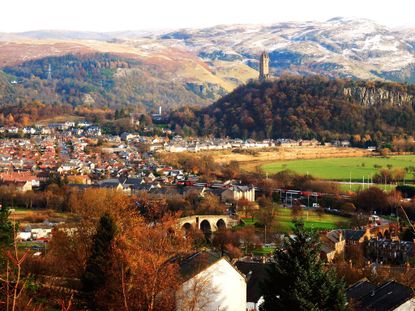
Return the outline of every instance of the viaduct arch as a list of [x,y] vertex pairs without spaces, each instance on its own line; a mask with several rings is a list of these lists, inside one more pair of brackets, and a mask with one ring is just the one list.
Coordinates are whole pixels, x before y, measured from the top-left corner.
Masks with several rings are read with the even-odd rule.
[[238,220],[227,215],[192,215],[194,216],[183,217],[178,220],[178,227],[184,230],[188,230],[191,228],[199,229],[205,232],[209,231],[214,232],[220,229],[225,228],[230,228],[238,224]]

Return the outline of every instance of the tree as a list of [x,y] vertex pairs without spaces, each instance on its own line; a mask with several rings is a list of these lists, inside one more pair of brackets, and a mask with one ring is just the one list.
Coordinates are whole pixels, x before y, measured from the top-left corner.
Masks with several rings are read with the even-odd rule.
[[275,261],[268,270],[268,276],[264,282],[262,288],[264,296],[264,303],[260,308],[265,311],[272,310],[346,310],[346,303],[345,290],[343,281],[337,278],[333,270],[325,271],[322,262],[319,260],[320,252],[318,237],[314,232],[306,231],[302,222],[295,222],[294,238],[289,238],[284,249],[277,249],[275,255]]
[[316,212],[320,220],[321,220],[321,219],[324,214],[324,209],[320,206],[316,208]]
[[222,169],[222,173],[225,179],[234,179],[238,177],[240,173],[240,166],[238,161],[232,160],[227,165],[223,165]]
[[273,225],[275,225],[275,216],[276,212],[273,206],[272,200],[263,196],[259,198],[257,202],[260,208],[259,209],[256,214],[256,218],[258,219],[258,223],[269,229],[272,229]]
[[300,203],[299,202],[295,202],[292,207],[291,210],[292,217],[295,219],[298,217],[301,217],[303,213],[303,209]]
[[5,307],[5,310],[9,310],[13,311],[18,310],[25,309],[29,306],[30,302],[24,293],[24,291],[27,285],[28,278],[25,278],[23,274],[23,265],[26,260],[30,250],[27,250],[23,252],[19,251],[17,244],[16,236],[18,225],[12,223],[9,219],[10,211],[5,206],[0,209],[0,285],[0,306]]
[[82,277],[82,281],[83,287],[86,292],[93,292],[105,285],[107,278],[107,274],[110,263],[109,263],[111,244],[115,236],[116,230],[116,226],[112,217],[108,214],[104,214],[100,219],[96,234],[94,238],[92,252],[88,260],[84,275]]
[[229,251],[231,249],[233,250],[232,246],[234,247],[238,247],[240,243],[240,238],[238,233],[229,229],[224,228],[226,229],[219,229],[219,230],[215,232],[214,237],[212,242],[213,246],[220,250],[222,257],[225,253],[225,251]]
[[106,309],[111,310],[136,310],[140,311],[167,310],[175,310],[175,294],[182,281],[178,265],[172,258],[189,253],[192,241],[183,238],[182,232],[173,230],[176,222],[174,218],[165,218],[159,222],[149,225],[139,217],[135,217],[137,221],[134,226],[126,227],[122,233],[116,237],[114,256],[112,261],[111,280],[101,295],[106,302]]
[[406,241],[413,242],[413,241],[415,238],[415,233],[412,229],[412,228],[407,227],[409,228],[405,228],[401,234],[401,240]]
[[388,205],[387,196],[384,191],[376,187],[371,187],[371,188],[364,190],[358,192],[355,201],[357,208],[366,212],[372,213],[375,209],[383,212],[387,209]]
[[2,271],[4,267],[5,259],[5,252],[13,245],[14,239],[14,233],[17,232],[18,224],[13,224],[9,218],[10,212],[7,207],[0,207],[0,249],[2,250],[0,253],[0,271]]

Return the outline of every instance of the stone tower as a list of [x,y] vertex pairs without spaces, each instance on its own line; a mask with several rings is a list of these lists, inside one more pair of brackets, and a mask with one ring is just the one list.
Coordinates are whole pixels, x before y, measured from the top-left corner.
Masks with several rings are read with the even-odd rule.
[[269,72],[269,55],[264,51],[261,55],[260,59],[259,70],[259,80],[263,81],[268,79],[270,77]]

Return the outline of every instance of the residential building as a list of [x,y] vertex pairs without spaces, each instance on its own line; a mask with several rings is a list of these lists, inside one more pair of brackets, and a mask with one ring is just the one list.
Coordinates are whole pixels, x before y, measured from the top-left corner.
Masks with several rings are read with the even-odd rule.
[[247,186],[233,185],[221,193],[221,200],[224,202],[235,202],[241,199],[245,199],[249,201],[250,202],[254,202],[255,200],[255,187],[251,185],[252,186]]
[[228,260],[211,252],[203,251],[191,255],[183,259],[177,259],[179,264],[180,272],[185,281],[182,284],[176,294],[177,302],[176,310],[181,311],[192,309],[193,310],[215,311],[219,310],[236,311],[246,311],[246,281],[244,275],[239,272]]
[[343,230],[333,230],[322,236],[321,235],[320,240],[322,244],[321,251],[321,257],[326,261],[330,263],[337,257],[343,256],[345,251],[346,241],[344,237]]
[[406,263],[410,259],[415,256],[415,251],[414,242],[394,240],[388,239],[378,239],[372,238],[367,242],[366,249],[366,256],[373,261],[400,265]]

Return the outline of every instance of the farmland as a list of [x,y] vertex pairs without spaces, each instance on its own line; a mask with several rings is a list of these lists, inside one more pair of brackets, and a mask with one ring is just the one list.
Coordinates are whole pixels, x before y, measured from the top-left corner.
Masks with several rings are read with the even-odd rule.
[[[273,163],[261,165],[261,168],[270,174],[289,169],[301,174],[308,174],[322,179],[342,181],[347,181],[351,178],[352,181],[361,182],[363,178],[367,181],[368,177],[372,177],[381,168],[415,168],[415,155],[406,155],[404,156],[393,156],[389,158],[373,157],[332,158],[301,160],[277,161]],[[407,181],[415,178],[412,172],[406,176]]]
[[237,161],[243,171],[251,172],[265,165],[271,165],[280,161],[307,159],[338,158],[371,156],[372,152],[368,150],[356,148],[348,148],[321,146],[305,147],[285,147],[271,148],[259,150],[255,150],[251,152],[237,152],[229,150],[211,151],[205,151],[195,154],[200,157],[207,155],[211,155],[218,163],[227,163],[231,161]]

